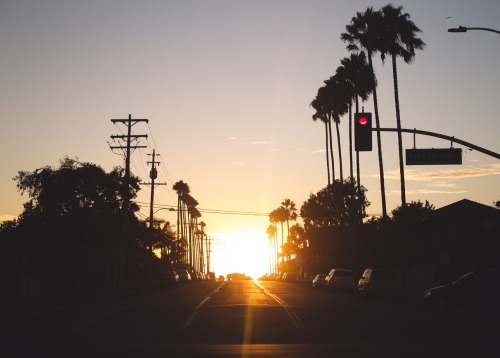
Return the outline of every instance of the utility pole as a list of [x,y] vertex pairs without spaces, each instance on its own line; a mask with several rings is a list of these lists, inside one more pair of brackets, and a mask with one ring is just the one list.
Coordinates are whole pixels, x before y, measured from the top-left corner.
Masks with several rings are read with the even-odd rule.
[[139,138],[147,138],[147,135],[132,135],[131,130],[132,126],[140,122],[144,122],[148,123],[148,119],[132,119],[131,115],[130,113],[128,119],[111,119],[112,123],[121,123],[127,126],[127,135],[112,135],[111,138],[126,141],[126,145],[110,146],[110,149],[121,149],[126,151],[125,158],[125,170],[123,196],[123,204],[122,208],[123,212],[123,221],[122,246],[120,250],[120,257],[118,273],[119,273],[119,285],[122,286],[125,284],[126,272],[125,265],[128,246],[128,216],[130,200],[130,161],[131,149],[146,148],[146,146],[134,145],[131,144],[132,139],[136,140]]
[[151,163],[152,167],[150,171],[150,175],[151,183],[141,183],[141,185],[151,185],[150,213],[150,230],[149,249],[151,257],[150,267],[150,271],[152,272],[153,248],[153,244],[154,222],[153,215],[154,215],[153,211],[154,203],[154,193],[155,185],[166,185],[166,183],[155,183],[155,179],[157,178],[157,170],[155,166],[156,164],[160,165],[160,162],[155,160],[155,156],[160,155],[155,153],[155,149],[153,149],[153,154],[147,154],[152,156],[152,160],[147,162],[148,166]]
[[211,249],[211,244],[212,238],[207,236],[207,269],[207,273],[210,272],[210,253],[212,252]]

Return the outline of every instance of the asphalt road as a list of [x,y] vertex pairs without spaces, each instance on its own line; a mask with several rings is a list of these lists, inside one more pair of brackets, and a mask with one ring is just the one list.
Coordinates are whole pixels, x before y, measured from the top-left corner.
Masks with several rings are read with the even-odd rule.
[[500,311],[465,311],[442,313],[434,312],[413,301],[360,300],[354,294],[316,290],[303,284],[275,282],[234,281],[222,283],[212,282],[194,283],[148,291],[140,294],[117,296],[42,307],[25,311],[17,309],[7,310],[0,316],[0,355],[4,357],[228,357],[461,357],[500,357]]

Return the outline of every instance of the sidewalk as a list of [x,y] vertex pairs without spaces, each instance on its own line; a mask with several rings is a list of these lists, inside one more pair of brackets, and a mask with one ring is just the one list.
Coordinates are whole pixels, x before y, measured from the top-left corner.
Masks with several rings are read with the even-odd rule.
[[0,320],[9,318],[26,316],[41,313],[47,313],[66,309],[72,307],[86,305],[113,300],[129,296],[139,295],[146,292],[158,288],[154,285],[150,285],[143,284],[139,285],[130,285],[123,289],[93,290],[66,290],[52,291],[48,293],[42,294],[35,298],[21,298],[20,296],[3,298],[0,299]]

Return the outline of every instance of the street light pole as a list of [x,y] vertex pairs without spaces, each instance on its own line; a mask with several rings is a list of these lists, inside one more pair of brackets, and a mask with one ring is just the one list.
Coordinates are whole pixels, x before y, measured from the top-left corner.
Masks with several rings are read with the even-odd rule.
[[449,27],[448,32],[457,33],[463,33],[468,31],[469,30],[479,30],[488,31],[500,34],[500,31],[488,28],[478,27],[468,27],[460,26],[457,28],[450,28]]

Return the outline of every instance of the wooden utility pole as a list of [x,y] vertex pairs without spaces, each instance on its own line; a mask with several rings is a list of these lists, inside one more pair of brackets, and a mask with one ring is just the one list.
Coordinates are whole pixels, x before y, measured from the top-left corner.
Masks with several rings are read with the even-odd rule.
[[[160,162],[155,160],[155,157],[160,154],[156,154],[153,148],[153,154],[147,154],[152,156],[152,160],[147,162],[148,166],[151,163],[152,167],[150,171],[150,175],[151,183],[141,183],[141,185],[151,185],[150,209],[150,233],[151,233],[149,241],[149,249],[152,261],[153,249],[153,244],[154,222],[154,217],[153,219],[154,213],[153,209],[154,207],[154,193],[155,185],[166,185],[166,183],[155,183],[155,179],[157,178],[157,170],[155,166],[156,164],[160,165]],[[152,270],[152,265],[151,268]]]
[[124,287],[126,275],[126,271],[125,267],[128,245],[128,218],[130,202],[130,161],[131,149],[142,148],[146,148],[146,146],[134,145],[131,144],[132,139],[136,140],[139,138],[147,138],[147,135],[132,135],[131,130],[132,126],[140,122],[148,122],[148,119],[132,119],[130,113],[128,119],[110,119],[114,123],[121,123],[127,126],[127,135],[112,135],[111,138],[126,141],[126,145],[110,146],[110,149],[120,149],[125,150],[125,174],[124,178],[123,201],[122,212],[123,210],[123,221],[122,246],[120,249],[120,257],[118,273],[119,275],[119,285]]

